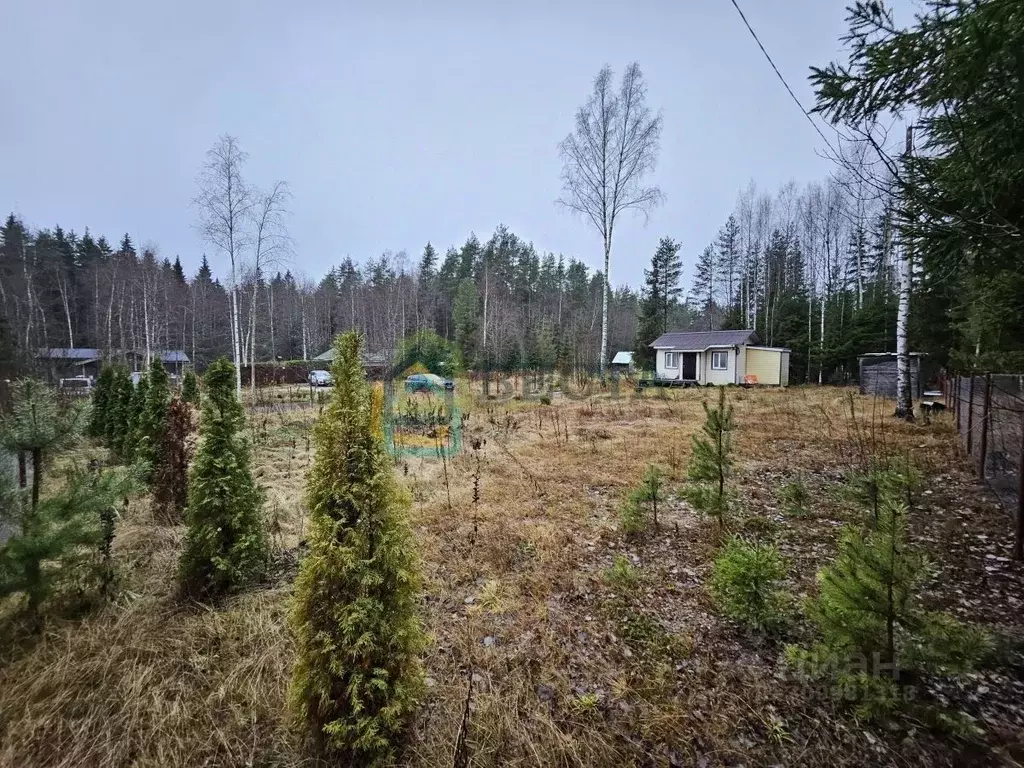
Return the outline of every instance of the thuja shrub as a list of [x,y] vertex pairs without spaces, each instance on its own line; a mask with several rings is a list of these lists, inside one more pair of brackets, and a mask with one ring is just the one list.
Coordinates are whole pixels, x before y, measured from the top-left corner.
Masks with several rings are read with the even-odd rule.
[[168,407],[165,422],[156,447],[154,470],[152,480],[152,505],[154,516],[158,521],[169,524],[180,522],[188,500],[188,470],[190,455],[188,439],[193,427],[191,408],[183,399],[174,397]]
[[134,459],[139,466],[141,476],[150,480],[155,469],[157,448],[166,422],[168,408],[171,400],[170,378],[163,364],[159,358],[154,357],[151,361],[147,378],[148,383],[141,411],[138,416]]
[[250,451],[244,428],[244,410],[236,396],[234,366],[224,358],[210,365],[206,373],[198,446],[188,479],[188,501],[185,517],[187,531],[179,568],[180,587],[184,596],[196,599],[216,598],[250,583],[261,575],[267,561],[269,543],[263,517],[264,494],[256,485],[252,475]]
[[104,437],[106,430],[106,424],[109,417],[114,385],[115,372],[113,367],[109,365],[104,365],[101,371],[92,394],[92,409],[87,431],[90,436],[100,438]]
[[182,383],[181,392],[182,400],[191,405],[199,407],[200,399],[198,377],[194,371],[190,368],[185,372]]
[[290,699],[297,717],[306,724],[317,751],[342,764],[378,764],[392,761],[422,690],[423,679],[419,657],[424,637],[416,611],[420,585],[412,537],[407,519],[408,497],[396,482],[384,443],[382,390],[369,388],[360,360],[360,336],[351,331],[337,338],[331,398],[313,430],[316,456],[308,478],[306,496],[310,514],[310,554],[303,560],[297,580],[291,623],[296,639],[296,657]]

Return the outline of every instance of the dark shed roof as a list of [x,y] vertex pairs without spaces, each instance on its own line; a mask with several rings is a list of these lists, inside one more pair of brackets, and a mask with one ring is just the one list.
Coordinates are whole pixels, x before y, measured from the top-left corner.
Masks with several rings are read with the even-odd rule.
[[689,351],[702,351],[710,347],[721,346],[731,346],[745,344],[757,344],[760,340],[755,331],[751,330],[724,330],[722,331],[685,332],[673,332],[665,333],[653,342],[650,346],[656,349],[662,348]]
[[[104,357],[102,351],[94,348],[46,348],[38,350],[37,357],[44,359],[54,359],[90,361]],[[183,350],[153,350],[152,354],[158,357],[162,362],[189,363],[189,358]],[[144,358],[145,352],[144,348],[123,353],[116,350],[112,355],[116,357],[126,353]]]
[[46,348],[38,350],[37,358],[52,359],[77,360],[87,360],[97,358],[101,356],[100,350],[92,348]]

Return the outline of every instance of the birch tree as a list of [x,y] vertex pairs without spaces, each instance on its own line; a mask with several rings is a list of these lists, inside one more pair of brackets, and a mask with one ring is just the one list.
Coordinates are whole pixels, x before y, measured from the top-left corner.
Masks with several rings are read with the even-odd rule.
[[581,216],[595,227],[602,236],[604,261],[602,299],[602,320],[599,364],[602,375],[606,369],[608,346],[608,310],[611,248],[614,229],[620,214],[628,210],[646,214],[664,198],[658,186],[644,186],[644,178],[654,170],[659,150],[663,117],[652,113],[646,102],[646,87],[639,65],[634,62],[628,66],[621,80],[618,92],[614,90],[612,69],[608,66],[603,67],[595,79],[592,93],[586,104],[577,111],[575,130],[561,142],[563,193],[558,203]]
[[235,137],[225,134],[220,137],[215,145],[206,153],[206,160],[198,177],[199,192],[194,202],[199,214],[198,227],[205,241],[221,252],[228,259],[230,270],[229,284],[233,359],[237,395],[241,394],[241,336],[239,302],[239,284],[241,276],[243,250],[247,243],[246,227],[253,207],[253,191],[245,184],[242,174],[243,167],[248,158]]
[[[249,319],[246,343],[250,368],[250,388],[255,393],[256,381],[255,367],[256,363],[255,344],[258,294],[261,283],[268,268],[280,264],[286,256],[290,241],[285,227],[286,205],[291,196],[287,182],[276,181],[268,191],[252,190],[252,242],[253,246],[252,285],[249,307]],[[268,303],[273,300],[268,292]]]

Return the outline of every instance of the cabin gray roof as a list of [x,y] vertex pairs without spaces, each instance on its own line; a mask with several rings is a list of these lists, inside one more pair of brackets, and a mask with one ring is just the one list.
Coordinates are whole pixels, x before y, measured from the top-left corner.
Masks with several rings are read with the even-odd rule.
[[[394,358],[395,354],[394,350],[385,350],[378,352],[365,352],[361,353],[361,360],[365,366],[387,366]],[[335,355],[335,351],[333,347],[313,358],[313,361],[328,362],[333,362]]]
[[79,360],[95,359],[101,356],[100,350],[92,348],[45,348],[39,350],[37,354],[37,358],[52,359]]
[[[92,348],[46,348],[38,350],[37,358],[85,361],[92,361],[104,358],[102,350]],[[165,363],[186,363],[190,362],[189,358],[183,350],[153,350],[152,354]],[[119,357],[129,354],[141,357],[145,356],[145,349],[138,349],[126,352],[116,351],[112,352],[111,357]]]
[[688,351],[702,351],[711,347],[730,346],[759,343],[759,338],[754,330],[724,330],[720,331],[676,332],[664,333],[649,346],[656,349],[664,349]]

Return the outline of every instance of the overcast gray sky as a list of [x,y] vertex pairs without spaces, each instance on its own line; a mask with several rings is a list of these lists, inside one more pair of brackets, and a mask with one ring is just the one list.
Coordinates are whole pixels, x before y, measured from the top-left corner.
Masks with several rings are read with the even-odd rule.
[[[251,157],[247,180],[261,184],[285,178],[294,192],[290,230],[297,244],[293,269],[317,279],[347,254],[360,262],[385,250],[406,250],[415,261],[428,239],[442,251],[474,231],[484,240],[500,222],[539,248],[576,256],[597,267],[601,240],[585,223],[554,206],[561,188],[557,143],[572,129],[574,111],[585,101],[597,70],[607,62],[618,74],[629,61],[638,60],[647,79],[649,104],[664,113],[663,147],[654,176],[667,200],[648,220],[626,218],[616,234],[611,272],[613,283],[637,284],[661,235],[682,241],[688,279],[695,256],[716,233],[748,179],[773,189],[791,178],[801,183],[827,175],[828,163],[815,154],[822,142],[786,94],[728,0],[517,2],[271,2],[267,0],[179,0],[175,2],[6,0],[0,60],[0,144],[5,150],[0,182],[0,208],[17,212],[32,227],[55,225],[106,235],[114,243],[127,230],[137,243],[154,242],[165,257],[178,254],[191,274],[204,250],[190,205],[204,152],[225,132],[236,135]],[[743,0],[740,5],[801,100],[811,105],[806,69],[839,55],[845,0]]]

